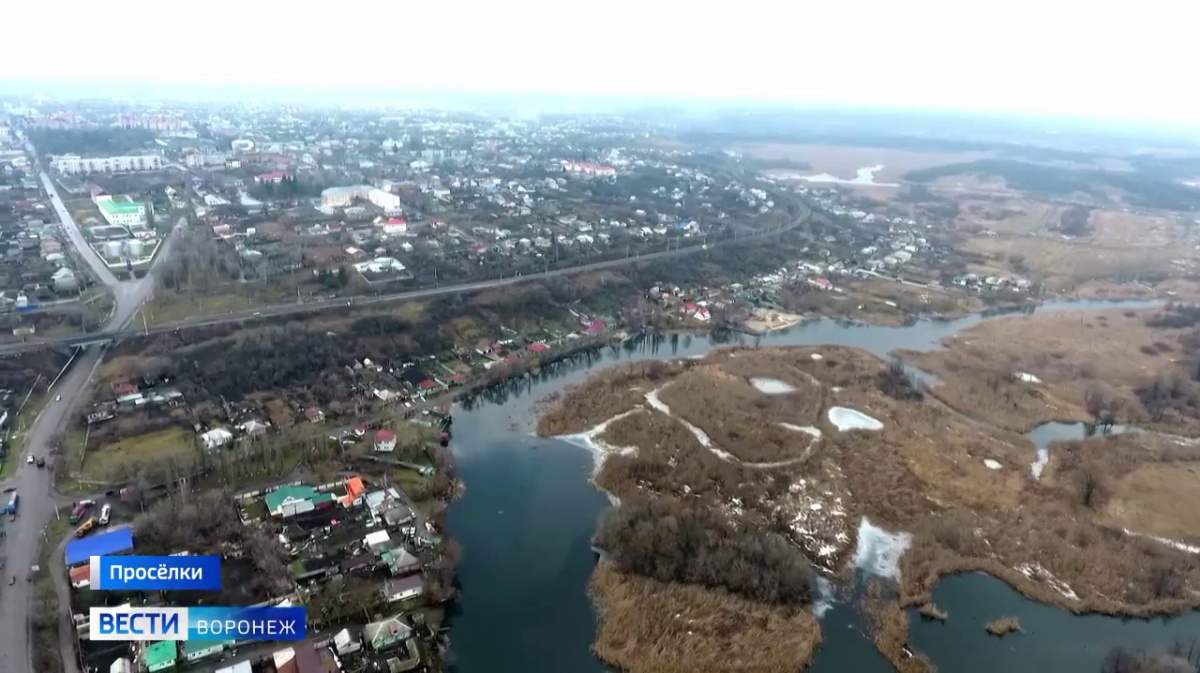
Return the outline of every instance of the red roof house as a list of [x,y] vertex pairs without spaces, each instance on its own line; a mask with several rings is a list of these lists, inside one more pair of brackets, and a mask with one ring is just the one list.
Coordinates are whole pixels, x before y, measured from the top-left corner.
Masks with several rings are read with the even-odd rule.
[[374,438],[374,447],[376,451],[389,452],[394,451],[396,446],[396,436],[394,432],[388,429],[381,429],[376,432]]
[[527,350],[534,353],[542,353],[546,352],[549,348],[546,344],[542,343],[535,343],[528,346]]

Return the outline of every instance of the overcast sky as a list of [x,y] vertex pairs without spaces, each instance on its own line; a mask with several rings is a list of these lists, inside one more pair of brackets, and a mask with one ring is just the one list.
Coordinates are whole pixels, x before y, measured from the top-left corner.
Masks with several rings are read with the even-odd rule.
[[1091,1],[1071,0],[819,0],[608,0],[602,3],[567,0],[448,1],[444,0],[337,0],[311,3],[268,0],[209,0],[199,3],[174,3],[157,0],[17,2],[5,8],[7,57],[0,59],[0,79],[97,79],[282,85],[319,88],[331,85],[467,92],[549,92],[666,97],[719,97],[738,102],[778,102],[1006,111],[1110,118],[1157,119],[1200,123],[1200,89],[1192,76],[1198,51],[1193,34],[1200,15],[1200,3],[1183,0]]

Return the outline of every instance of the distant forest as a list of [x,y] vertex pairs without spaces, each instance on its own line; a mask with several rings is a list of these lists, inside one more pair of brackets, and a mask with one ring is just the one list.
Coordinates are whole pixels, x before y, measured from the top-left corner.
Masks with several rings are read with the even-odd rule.
[[1014,189],[1049,197],[1067,197],[1081,192],[1102,199],[1106,198],[1105,190],[1116,189],[1124,192],[1132,203],[1138,206],[1176,210],[1200,210],[1200,191],[1174,181],[1187,168],[1158,162],[1142,164],[1136,171],[1127,172],[1064,168],[1004,159],[983,159],[975,161],[951,164],[910,171],[903,176],[907,182],[931,182],[939,178],[957,175],[972,175],[1003,178]]

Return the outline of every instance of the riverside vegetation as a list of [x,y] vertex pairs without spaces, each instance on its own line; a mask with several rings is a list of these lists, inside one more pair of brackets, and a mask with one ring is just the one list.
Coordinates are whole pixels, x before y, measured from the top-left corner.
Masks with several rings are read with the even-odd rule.
[[[601,459],[593,480],[619,502],[600,525],[595,542],[606,555],[590,586],[601,620],[594,650],[604,660],[630,671],[683,671],[699,665],[739,671],[777,670],[805,666],[819,640],[819,626],[810,614],[815,575],[846,583],[859,532],[873,525],[908,534],[909,545],[894,568],[874,569],[887,583],[864,604],[880,651],[900,670],[927,670],[924,657],[908,652],[906,607],[928,604],[939,576],[977,570],[1000,578],[1026,596],[1070,610],[1136,616],[1179,613],[1200,603],[1190,588],[1200,582],[1200,563],[1176,545],[1115,527],[1104,506],[1120,490],[1107,479],[1088,485],[1093,458],[1106,474],[1192,458],[1187,448],[1148,447],[1139,434],[1104,441],[1128,449],[1111,453],[1084,442],[1055,451],[1040,481],[1030,471],[1037,452],[1029,440],[1003,427],[966,418],[912,382],[900,366],[851,347],[721,348],[698,360],[630,363],[602,371],[552,401],[539,419],[538,434],[586,437]],[[784,623],[793,637],[771,642],[770,656],[749,660],[739,655]],[[878,421],[874,429],[838,429],[851,409]],[[739,611],[758,616],[733,628],[711,629]],[[638,618],[634,606],[651,603],[666,618]],[[636,597],[654,591],[656,600],[638,604]],[[709,627],[683,629],[678,619]],[[703,639],[704,652],[692,648]]]

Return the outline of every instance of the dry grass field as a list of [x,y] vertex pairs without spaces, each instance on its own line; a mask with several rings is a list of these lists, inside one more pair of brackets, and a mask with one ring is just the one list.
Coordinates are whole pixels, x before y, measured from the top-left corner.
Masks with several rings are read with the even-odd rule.
[[[1200,585],[1200,563],[1191,555],[1150,538],[1121,531],[1200,540],[1200,515],[1161,516],[1169,504],[1191,497],[1195,488],[1188,479],[1199,453],[1153,451],[1127,438],[1128,451],[1104,454],[1102,496],[1080,496],[1092,462],[1056,444],[1041,482],[1031,475],[1035,446],[1015,433],[1040,420],[1085,413],[1077,381],[1081,371],[1098,383],[1111,377],[1114,390],[1168,360],[1137,349],[1138,339],[1172,339],[1170,330],[1146,328],[1142,312],[1066,313],[1034,316],[1049,322],[1037,330],[1035,355],[1023,350],[1033,330],[1019,318],[985,323],[1002,331],[971,333],[947,351],[955,365],[937,370],[953,387],[922,399],[884,393],[888,364],[865,352],[843,347],[720,349],[706,357],[649,368],[633,363],[602,372],[555,402],[538,429],[579,431],[618,416],[596,440],[612,449],[595,478],[598,485],[623,501],[656,497],[725,517],[740,529],[783,533],[810,562],[835,574],[853,551],[857,524],[863,516],[887,528],[912,533],[895,599],[878,603],[877,644],[896,664],[922,671],[919,658],[896,659],[903,640],[898,608],[927,603],[939,576],[979,570],[1004,580],[1029,597],[1074,611],[1140,615],[1181,612],[1200,601],[1183,587]],[[619,633],[603,625],[596,651],[614,663],[634,662],[634,648],[671,635],[655,620],[638,620],[620,607],[609,613],[609,599],[632,605],[631,595],[646,591],[647,578],[616,578],[601,570],[595,595],[602,615],[621,615]],[[740,597],[674,584],[654,588],[670,613],[692,604],[700,621],[720,622]],[[975,359],[1011,386],[1011,373],[1025,371],[1046,377],[1034,392],[1000,404]],[[834,406],[860,411],[883,425],[875,431],[839,431],[827,412]],[[698,663],[671,644],[636,669],[671,671]],[[791,386],[763,391],[761,377]],[[704,662],[720,668],[725,663],[703,654]],[[1163,495],[1152,489],[1157,480],[1164,484]],[[1080,441],[1081,452],[1097,445]],[[728,670],[742,670],[736,657]]]
[[593,650],[604,660],[630,673],[692,673],[696,671],[723,671],[753,673],[804,669],[820,641],[819,625],[809,610],[769,607],[695,586],[664,583],[618,572],[608,562],[601,562],[592,576],[590,592],[600,607],[598,633]]
[[[1022,432],[1050,420],[1089,420],[1085,397],[1090,390],[1098,390],[1121,401],[1118,417],[1142,423],[1151,422],[1133,393],[1135,388],[1166,372],[1175,372],[1181,349],[1179,341],[1189,330],[1147,327],[1146,318],[1160,312],[1156,309],[1081,311],[1063,310],[987,321],[946,340],[942,350],[922,352],[906,351],[899,354],[907,361],[938,377],[942,383],[931,391],[950,406],[1007,430]],[[1200,430],[1200,423],[1193,418],[1160,418],[1160,426],[1186,433]],[[1016,378],[1023,372],[1041,380],[1032,384]]]

